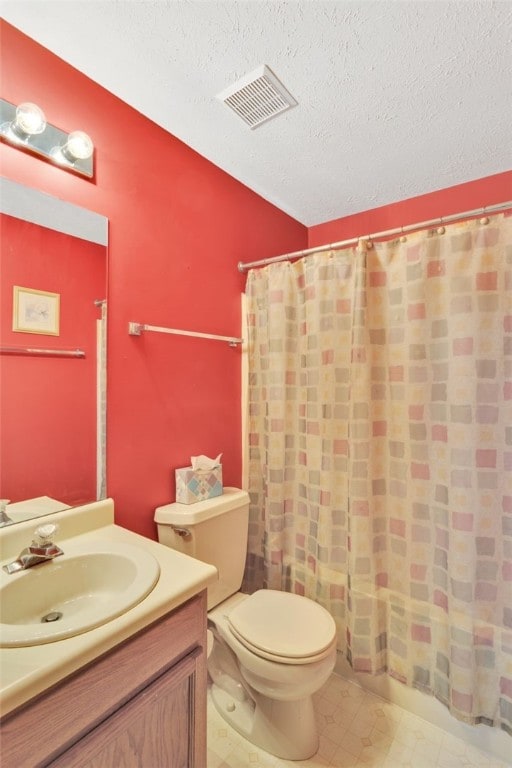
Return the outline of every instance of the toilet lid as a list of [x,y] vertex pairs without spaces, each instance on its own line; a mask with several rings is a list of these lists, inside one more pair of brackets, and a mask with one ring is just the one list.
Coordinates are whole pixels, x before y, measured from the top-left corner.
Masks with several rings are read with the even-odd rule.
[[233,608],[226,617],[233,633],[242,643],[255,652],[268,658],[277,657],[300,660],[314,661],[324,657],[332,644],[336,634],[335,622],[325,608],[309,599],[299,595],[272,590],[259,590]]

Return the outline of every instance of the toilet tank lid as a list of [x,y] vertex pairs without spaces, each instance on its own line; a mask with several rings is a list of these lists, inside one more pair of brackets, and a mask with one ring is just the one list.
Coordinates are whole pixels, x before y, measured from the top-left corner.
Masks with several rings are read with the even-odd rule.
[[224,487],[222,494],[213,498],[191,504],[186,504],[175,502],[156,508],[154,519],[157,524],[172,525],[196,524],[241,506],[249,504],[249,494],[245,491],[232,487]]

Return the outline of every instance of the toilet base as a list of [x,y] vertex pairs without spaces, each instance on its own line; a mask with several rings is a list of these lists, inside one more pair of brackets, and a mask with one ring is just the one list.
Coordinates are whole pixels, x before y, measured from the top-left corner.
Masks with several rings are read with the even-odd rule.
[[306,760],[318,751],[319,741],[312,701],[310,697],[296,701],[280,701],[269,699],[253,691],[254,698],[248,696],[240,699],[213,683],[211,690],[212,699],[217,710],[224,720],[251,743],[280,758],[291,760]]

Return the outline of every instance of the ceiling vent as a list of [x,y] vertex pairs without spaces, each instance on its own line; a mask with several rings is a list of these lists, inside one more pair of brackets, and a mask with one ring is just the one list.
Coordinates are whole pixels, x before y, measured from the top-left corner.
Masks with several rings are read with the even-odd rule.
[[296,106],[297,102],[268,67],[263,65],[217,95],[217,98],[224,102],[230,108],[252,129],[277,116],[292,107]]

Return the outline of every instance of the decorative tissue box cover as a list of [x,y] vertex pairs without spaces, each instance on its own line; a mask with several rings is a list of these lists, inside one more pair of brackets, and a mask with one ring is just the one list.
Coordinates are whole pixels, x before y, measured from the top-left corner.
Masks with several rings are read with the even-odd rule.
[[222,464],[212,469],[202,470],[195,470],[190,467],[175,469],[176,481],[176,501],[185,504],[191,504],[211,498],[222,495],[223,491],[222,470]]

